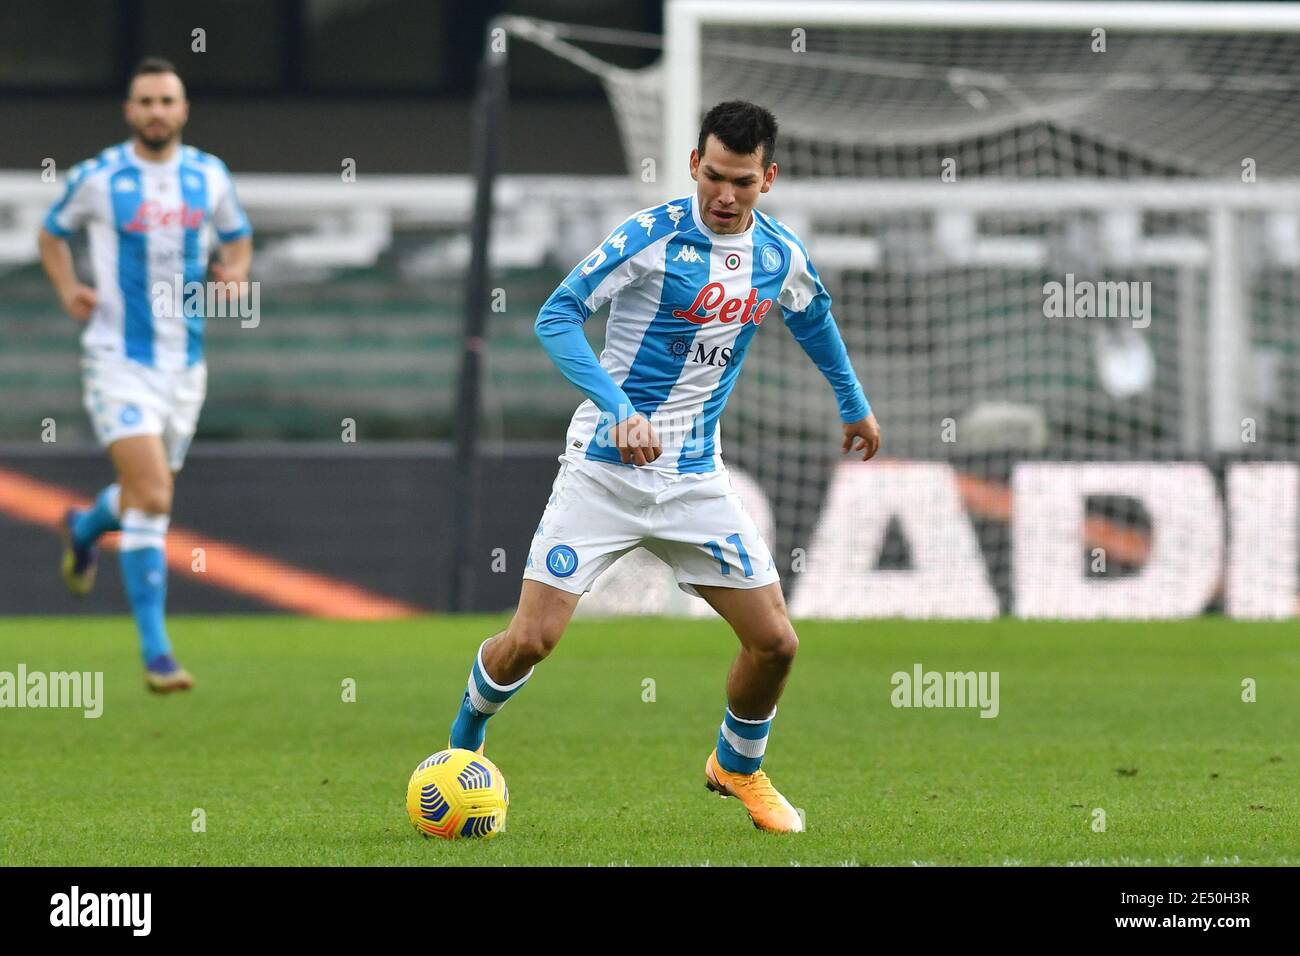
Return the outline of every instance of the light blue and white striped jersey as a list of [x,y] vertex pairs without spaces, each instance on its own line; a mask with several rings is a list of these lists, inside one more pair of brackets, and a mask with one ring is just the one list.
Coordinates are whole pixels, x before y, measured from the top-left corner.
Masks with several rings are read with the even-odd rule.
[[205,281],[212,229],[223,244],[251,233],[250,223],[238,202],[228,169],[218,158],[188,146],[181,146],[169,162],[156,163],[138,157],[129,141],[104,150],[99,156],[75,166],[68,174],[66,191],[45,218],[45,229],[63,239],[84,226],[87,230],[98,303],[82,336],[83,348],[98,351],[108,350],[155,368],[174,370],[191,366],[203,359],[203,310],[154,306],[158,284],[183,289],[186,283]]
[[[651,421],[664,451],[655,462],[637,468],[671,476],[723,472],[719,420],[753,338],[779,309],[789,330],[833,386],[843,422],[857,421],[871,412],[830,310],[831,301],[802,243],[787,226],[755,209],[749,230],[733,235],[716,234],[701,222],[693,196],[639,211],[615,229],[585,261],[577,266],[547,300],[534,324],[541,341],[563,374],[589,398],[577,408],[569,427],[564,458],[577,463],[594,460],[622,466],[618,450],[607,435],[610,426],[637,411]],[[598,362],[581,330],[586,318],[607,301],[610,305],[605,345]]]

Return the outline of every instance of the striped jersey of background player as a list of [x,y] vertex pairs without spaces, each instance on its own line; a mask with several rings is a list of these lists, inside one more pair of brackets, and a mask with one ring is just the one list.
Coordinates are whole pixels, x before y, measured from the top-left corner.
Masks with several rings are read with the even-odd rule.
[[[194,680],[173,655],[164,620],[167,569],[165,543],[172,504],[173,475],[182,467],[205,396],[207,372],[203,352],[205,294],[194,294],[208,275],[212,231],[216,229],[220,257],[210,268],[219,295],[233,296],[247,279],[252,257],[251,226],[237,200],[229,171],[217,157],[180,143],[189,105],[181,79],[168,61],[149,57],[137,67],[130,80],[123,112],[132,136],[69,171],[65,193],[50,210],[40,234],[41,261],[68,315],[87,325],[82,335],[83,398],[99,443],[108,449],[118,480],[101,491],[90,510],[70,510],[65,517],[64,579],[73,594],[87,594],[94,582],[99,536],[121,529],[120,559],[124,584],[139,633],[147,686],[158,693],[191,688]],[[76,276],[67,241],[71,233],[87,229],[95,286],[83,285]]]
[[[798,645],[770,552],[732,486],[721,457],[719,421],[753,335],[776,313],[835,390],[843,426],[843,451],[861,451],[868,460],[880,447],[879,429],[830,311],[830,299],[803,244],[789,228],[754,208],[775,181],[776,120],[769,111],[748,102],[733,101],[716,105],[705,117],[689,163],[697,192],[633,214],[570,274],[542,307],[535,327],[548,353],[567,379],[587,396],[572,418],[551,498],[533,539],[517,611],[507,630],[480,645],[451,735],[451,746],[481,750],[487,719],[518,691],[559,640],[582,594],[615,559],[641,545],[671,566],[682,590],[704,599],[733,627],[742,645],[727,681],[727,709],[705,771],[708,788],[741,799],[757,828],[777,832],[801,831],[802,819],[761,770],[769,729]],[[611,303],[605,347],[598,361],[583,335],[583,323],[605,302]]]

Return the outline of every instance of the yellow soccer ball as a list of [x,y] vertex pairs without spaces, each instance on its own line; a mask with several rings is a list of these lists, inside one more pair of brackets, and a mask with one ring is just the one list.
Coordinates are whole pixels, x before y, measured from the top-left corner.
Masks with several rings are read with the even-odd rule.
[[449,749],[433,754],[417,766],[408,783],[406,805],[411,822],[422,834],[448,839],[472,838],[489,839],[504,830],[509,799],[508,787],[498,768],[485,756],[463,749]]

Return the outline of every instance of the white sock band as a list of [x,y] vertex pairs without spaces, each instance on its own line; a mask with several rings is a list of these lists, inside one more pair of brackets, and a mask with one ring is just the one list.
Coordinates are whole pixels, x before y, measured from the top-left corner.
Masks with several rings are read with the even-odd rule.
[[169,525],[169,514],[149,514],[139,509],[128,508],[121,517],[122,533],[120,548],[125,551],[156,547],[162,550],[165,546],[165,538]]

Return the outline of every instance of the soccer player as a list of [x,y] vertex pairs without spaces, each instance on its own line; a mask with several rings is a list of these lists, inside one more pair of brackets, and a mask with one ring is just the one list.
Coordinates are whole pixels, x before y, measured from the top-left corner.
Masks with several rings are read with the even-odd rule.
[[[210,257],[210,233],[215,227],[221,256],[211,269],[219,294],[231,297],[247,279],[252,255],[251,226],[237,199],[227,167],[216,157],[180,143],[189,108],[184,87],[172,64],[160,58],[142,60],[130,79],[123,112],[132,138],[71,169],[63,197],[50,209],[39,237],[41,260],[67,314],[87,326],[81,338],[84,401],[99,442],[107,448],[118,480],[102,490],[89,510],[70,510],[65,517],[64,581],[74,594],[86,595],[94,583],[99,536],[121,529],[120,562],[126,591],[139,634],[148,688],[161,693],[191,688],[194,680],[175,660],[164,622],[167,569],[164,545],[172,508],[173,474],[182,467],[206,393],[203,310],[186,286],[204,281]],[[67,238],[82,227],[87,229],[95,286],[82,285],[75,274]]]
[[[704,772],[709,790],[741,799],[756,827],[777,833],[802,831],[802,819],[761,768],[771,724],[798,645],[771,555],[731,484],[720,455],[719,420],[752,338],[776,312],[834,389],[843,426],[842,450],[877,454],[880,431],[831,314],[829,298],[802,243],[788,227],[755,209],[774,183],[777,124],[771,112],[745,101],[721,102],[706,114],[689,161],[696,194],[642,210],[619,225],[546,301],[534,326],[547,352],[569,381],[587,396],[572,418],[553,491],[531,545],[517,610],[507,629],[480,645],[451,733],[450,746],[481,751],[487,720],[518,692],[559,641],[581,596],[618,557],[641,545],[672,567],[680,588],[707,601],[733,628],[742,646],[727,678],[725,715]],[[604,348],[598,361],[583,335],[583,323],[605,302],[611,303]]]

